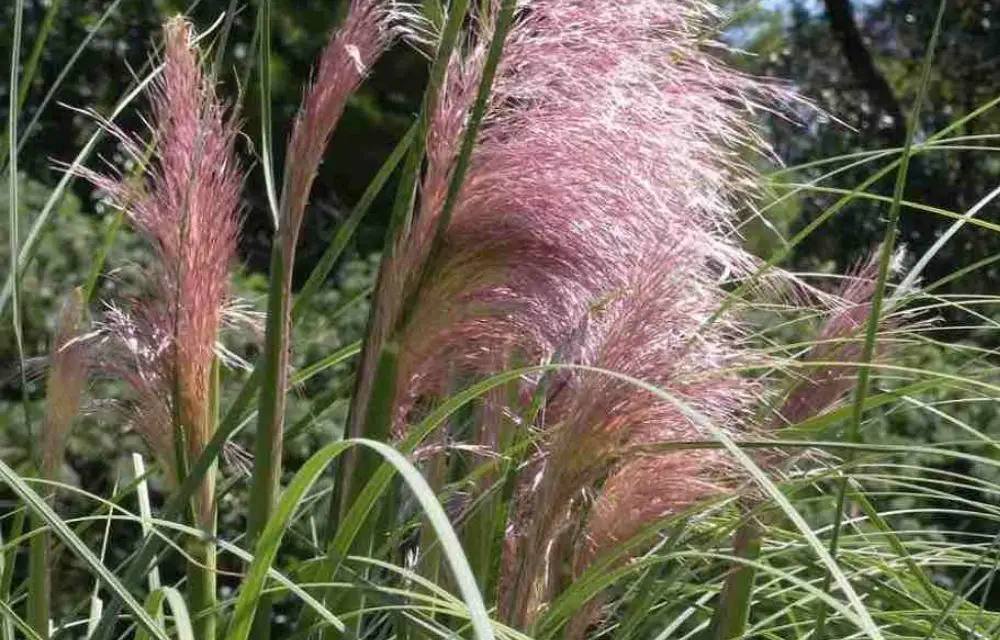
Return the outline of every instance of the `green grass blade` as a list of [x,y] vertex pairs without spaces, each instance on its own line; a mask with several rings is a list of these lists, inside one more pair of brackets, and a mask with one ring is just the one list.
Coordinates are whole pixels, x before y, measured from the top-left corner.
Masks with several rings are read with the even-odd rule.
[[0,599],[0,615],[3,618],[5,627],[8,623],[22,633],[24,638],[28,640],[43,640],[42,636],[38,635],[33,628],[20,617],[16,613],[4,599]]
[[18,120],[21,112],[18,105],[21,37],[23,18],[24,0],[15,0],[13,25],[12,29],[7,138],[10,160],[8,168],[9,210],[8,228],[9,232],[11,297],[13,329],[21,379],[22,403],[26,425],[28,429],[29,456],[32,452],[34,439],[31,433],[27,395],[27,386],[21,314],[20,287],[20,266],[17,258],[20,254],[20,214],[18,165],[16,150],[18,142]]
[[74,533],[70,528],[48,505],[45,500],[29,487],[14,470],[0,460],[0,478],[24,503],[31,513],[41,518],[52,531],[101,581],[107,589],[123,602],[125,606],[141,626],[149,631],[152,637],[158,640],[168,640],[156,622],[132,596],[121,582],[93,553]]
[[401,454],[384,443],[366,440],[350,440],[330,444],[312,456],[302,467],[287,487],[272,517],[257,543],[253,561],[246,574],[226,638],[230,640],[246,640],[249,636],[251,623],[268,570],[273,562],[292,516],[307,493],[332,461],[352,446],[364,446],[373,450],[391,464],[409,485],[442,543],[452,568],[461,593],[469,609],[476,637],[486,640],[493,639],[492,627],[474,577],[446,515],[419,471]]
[[[23,108],[48,37],[51,31],[56,16],[61,8],[63,0],[53,0],[47,11],[37,34],[30,54],[23,67],[21,78],[20,88],[16,91],[17,109],[11,109],[11,113],[19,114]],[[9,131],[7,137],[0,149],[0,166],[4,165],[6,161],[20,151],[23,140],[11,139]],[[25,129],[25,132],[30,131],[30,126]],[[15,16],[15,21],[19,20]]]
[[279,224],[279,204],[274,173],[272,120],[271,75],[271,0],[258,0],[257,28],[258,32],[257,68],[260,105],[261,133],[260,149],[261,153],[261,164],[265,182],[266,194],[274,228],[277,229]]
[[[150,593],[147,599],[145,610],[154,618],[161,617],[164,604],[168,604],[173,615],[174,632],[178,640],[196,640],[192,623],[186,603],[180,593],[172,587],[164,586]],[[134,640],[149,640],[150,636],[145,629],[138,629]]]
[[[921,74],[920,84],[908,127],[906,139],[894,188],[893,201],[888,214],[875,286],[871,302],[864,343],[858,369],[852,414],[845,436],[848,442],[859,442],[861,425],[870,378],[870,364],[874,357],[884,298],[892,257],[895,250],[898,222],[905,190],[913,140],[919,125],[922,106],[927,93],[934,55],[945,11],[947,0],[941,0]],[[838,550],[841,523],[847,495],[847,480],[844,476],[839,483],[834,514],[834,524],[830,540],[830,555],[835,558]],[[825,604],[820,603],[816,616],[814,634],[815,640],[824,640],[827,615]],[[824,577],[823,589],[829,588],[829,577]],[[849,452],[846,462],[850,464],[852,456]]]
[[50,555],[51,537],[45,529],[44,523],[38,518],[33,518],[33,526],[37,531],[31,540],[29,546],[28,595],[28,620],[36,635],[48,639],[51,614],[51,592]]
[[292,312],[293,318],[298,318],[323,284],[337,262],[362,221],[386,183],[408,151],[414,140],[417,126],[413,124],[380,168],[353,209],[350,215],[339,228],[333,240],[324,252],[296,297]]
[[[136,492],[143,536],[146,537],[152,535],[152,511],[147,481],[145,480],[146,472],[143,457],[137,453],[132,453],[133,475],[137,482]],[[154,565],[149,569],[148,578],[148,583],[151,594],[160,588],[161,584],[158,566]]]
[[[247,531],[250,544],[254,544],[270,518],[279,494],[282,469],[282,446],[285,397],[287,390],[287,343],[289,294],[285,270],[291,266],[285,264],[280,239],[275,237],[272,253],[262,371],[261,391],[258,400],[258,410]],[[266,640],[270,624],[270,596],[263,595],[261,601],[253,637]]]

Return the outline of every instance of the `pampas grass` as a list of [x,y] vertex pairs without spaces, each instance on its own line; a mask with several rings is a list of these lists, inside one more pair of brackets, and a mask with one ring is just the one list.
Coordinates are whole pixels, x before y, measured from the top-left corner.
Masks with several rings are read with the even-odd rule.
[[[179,17],[166,22],[161,65],[150,91],[149,139],[105,121],[139,177],[75,168],[100,189],[152,251],[137,296],[103,300],[93,330],[83,323],[85,302],[75,297],[63,315],[51,352],[38,474],[47,493],[56,482],[68,435],[94,375],[126,389],[98,428],[130,428],[144,437],[172,501],[152,517],[109,505],[105,540],[144,539],[137,553],[112,575],[97,569],[106,606],[71,622],[106,640],[135,620],[147,636],[268,639],[279,615],[297,637],[620,638],[798,638],[816,629],[842,638],[989,637],[1000,621],[956,589],[954,598],[934,582],[981,567],[989,541],[905,529],[891,499],[940,500],[953,489],[992,495],[994,488],[957,474],[924,482],[883,461],[901,448],[860,442],[861,420],[921,405],[914,397],[936,387],[993,398],[997,391],[988,369],[942,372],[905,365],[908,346],[931,341],[900,298],[883,310],[882,299],[897,274],[893,240],[830,287],[814,276],[771,267],[746,250],[738,231],[759,196],[760,169],[774,159],[758,116],[786,117],[802,101],[783,84],[738,73],[723,62],[715,5],[701,0],[554,0],[423,3],[353,0],[319,56],[287,142],[273,242],[264,344],[253,374],[223,416],[223,327],[236,307],[229,273],[236,259],[247,159],[238,157],[239,109],[227,104],[208,75],[191,23]],[[315,177],[350,98],[390,46],[414,46],[431,59],[430,81],[415,125],[366,192],[361,215],[396,169],[401,175],[364,345],[348,345],[297,373],[291,365],[293,304],[313,295],[332,265],[321,263],[299,301],[292,288],[295,256]],[[361,353],[344,441],[325,445],[298,469],[283,461],[285,405],[295,402],[292,386]],[[4,620],[48,637],[51,527],[61,522],[19,482],[10,482],[38,522],[31,546],[27,625],[2,598]],[[218,528],[222,497],[248,490],[239,476],[217,484],[216,459],[242,425],[256,421],[248,510],[231,513],[246,531]],[[148,613],[125,594],[142,591],[151,562],[172,563],[172,549],[184,554],[187,576],[173,584],[167,569],[145,595]],[[992,521],[992,506],[966,498],[931,509]],[[991,458],[938,446],[931,453],[989,467]],[[69,531],[57,526],[58,537],[94,567],[103,567]],[[353,216],[335,243],[341,251],[359,221]],[[268,62],[270,34],[262,33],[259,59]],[[267,1],[260,6],[261,28],[270,29]],[[908,295],[919,300],[918,284],[905,277]],[[847,490],[857,507],[844,522]],[[882,385],[866,396],[869,375]],[[332,488],[323,478],[338,463]],[[174,500],[187,506],[175,519]]]

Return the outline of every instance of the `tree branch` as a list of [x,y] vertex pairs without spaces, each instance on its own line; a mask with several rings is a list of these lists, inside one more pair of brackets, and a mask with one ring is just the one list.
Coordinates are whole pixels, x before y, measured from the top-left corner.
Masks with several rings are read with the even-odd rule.
[[870,52],[864,43],[862,36],[854,20],[851,0],[824,0],[825,5],[831,28],[839,42],[848,64],[855,76],[881,113],[891,119],[891,124],[887,133],[895,146],[903,146],[907,130],[906,119],[899,101],[885,77],[876,66]]

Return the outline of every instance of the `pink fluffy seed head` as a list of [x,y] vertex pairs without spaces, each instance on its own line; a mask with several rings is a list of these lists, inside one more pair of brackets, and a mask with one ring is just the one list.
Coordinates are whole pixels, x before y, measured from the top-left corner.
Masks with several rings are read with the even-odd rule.
[[[175,414],[185,430],[189,458],[197,457],[210,437],[209,392],[217,338],[229,292],[229,269],[236,253],[243,175],[235,156],[236,123],[203,73],[199,50],[193,44],[191,26],[179,16],[165,23],[163,67],[151,93],[154,156],[142,183],[121,177],[91,176],[99,187],[108,193],[153,247],[157,260],[149,272],[144,295],[125,311],[112,307],[104,320],[105,345],[117,348],[104,357],[108,369],[130,382],[136,393],[136,424],[169,470],[176,465],[172,423]],[[129,148],[142,148],[133,138],[123,140]],[[208,509],[209,497],[204,498],[203,509]]]
[[83,340],[86,329],[86,308],[80,291],[75,289],[61,310],[57,331],[51,352],[51,357],[46,384],[45,413],[43,423],[41,471],[43,476],[55,480],[65,450],[66,440],[79,410],[89,375],[90,357],[87,344]]
[[[775,425],[799,423],[824,413],[835,407],[856,384],[857,364],[861,357],[878,271],[878,251],[844,275],[844,283],[832,302],[833,306],[816,338],[816,343],[802,359],[804,367],[798,374],[798,380],[784,401],[777,415]],[[879,319],[879,331],[897,325],[893,321]],[[888,351],[884,345],[876,349],[876,358],[883,358]],[[809,366],[810,360],[819,364]]]
[[351,94],[357,89],[379,57],[391,42],[388,8],[383,0],[353,0],[344,23],[333,35],[321,55],[315,77],[307,91],[294,125],[287,152],[287,173],[283,196],[286,206],[280,225],[286,255],[292,256],[307,204],[310,190],[327,145]]
[[[761,390],[738,371],[752,360],[735,317],[713,315],[726,295],[720,283],[752,273],[757,261],[738,245],[734,228],[739,205],[753,194],[754,171],[742,158],[746,152],[768,153],[746,113],[764,104],[782,104],[785,91],[732,71],[712,56],[704,33],[715,18],[709,4],[694,0],[657,1],[535,0],[521,7],[509,35],[475,151],[439,253],[425,265],[438,225],[443,193],[453,171],[457,134],[464,130],[475,91],[482,52],[477,48],[452,65],[431,123],[419,213],[390,273],[395,292],[409,293],[422,282],[418,303],[401,331],[396,431],[400,437],[428,400],[443,397],[459,383],[488,375],[505,366],[553,362],[588,365],[623,373],[659,387],[734,435],[750,420]],[[620,380],[588,372],[566,371],[526,379],[506,410],[517,416],[537,391],[546,397],[538,449],[518,490],[501,585],[521,584],[519,593],[504,595],[502,617],[516,625],[528,624],[550,597],[552,568],[592,553],[666,511],[684,508],[705,495],[730,489],[739,477],[728,456],[714,452],[685,459],[651,453],[642,465],[627,468],[621,457],[627,451],[672,441],[709,439],[712,435],[678,406]],[[663,487],[676,471],[677,500],[637,504],[615,489],[617,474],[647,475]],[[593,543],[581,551],[566,547],[564,535],[601,479],[611,476],[607,494],[596,497],[601,515],[590,523]],[[490,430],[509,428],[499,398],[490,398],[476,445],[500,441]]]

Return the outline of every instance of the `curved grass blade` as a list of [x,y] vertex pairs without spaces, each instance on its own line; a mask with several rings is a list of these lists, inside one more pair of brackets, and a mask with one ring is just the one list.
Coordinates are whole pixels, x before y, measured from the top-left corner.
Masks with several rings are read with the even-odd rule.
[[272,119],[271,78],[270,60],[271,56],[271,0],[258,0],[257,27],[259,37],[258,41],[257,62],[258,84],[260,104],[261,136],[260,146],[261,152],[261,164],[264,177],[268,204],[274,229],[278,228],[279,206],[274,175]]
[[401,454],[384,443],[361,439],[333,443],[313,455],[303,466],[290,483],[256,545],[253,562],[247,572],[232,618],[227,640],[247,640],[258,598],[263,587],[267,572],[275,557],[290,520],[302,500],[329,464],[351,446],[364,446],[372,449],[394,466],[410,487],[442,543],[462,595],[469,609],[476,637],[485,640],[492,640],[493,634],[488,615],[473,576],[455,533],[446,515],[419,471]]
[[[913,141],[917,130],[923,104],[927,94],[934,55],[948,0],[940,0],[936,20],[923,64],[918,92],[910,119],[905,143],[894,188],[893,199],[888,215],[874,291],[871,299],[869,315],[861,357],[858,363],[857,378],[852,408],[852,414],[845,436],[846,440],[853,443],[859,441],[865,401],[869,387],[871,364],[874,357],[883,304],[892,256],[895,250],[898,222],[906,185]],[[831,557],[836,558],[841,526],[848,488],[847,477],[842,477],[839,483],[834,514],[834,524],[829,547]],[[821,603],[817,612],[813,636],[815,640],[824,640],[827,614],[825,605]],[[823,586],[824,590],[829,588],[830,577],[825,576]],[[845,463],[850,464],[852,456],[848,453]]]
[[156,622],[133,597],[115,575],[106,568],[103,564],[36,492],[31,489],[12,468],[0,459],[0,478],[25,504],[28,509],[43,520],[68,548],[72,550],[116,597],[120,599],[141,626],[149,631],[152,638],[159,640],[168,640],[167,636],[159,627]]
[[[164,586],[152,592],[148,597],[145,609],[153,617],[160,617],[165,604],[168,604],[173,615],[174,631],[178,640],[195,640],[191,619],[184,599],[176,589],[168,586]],[[148,640],[149,636],[145,629],[138,629],[134,640]]]
[[6,600],[0,598],[0,616],[2,616],[5,624],[9,622],[21,632],[27,640],[44,640],[35,631],[32,627],[25,622],[21,617],[16,614]]

